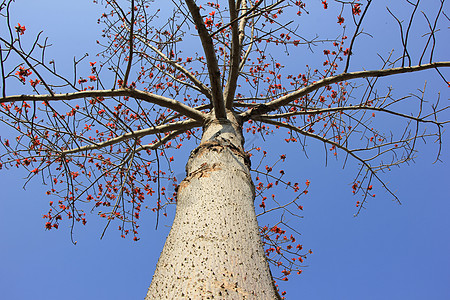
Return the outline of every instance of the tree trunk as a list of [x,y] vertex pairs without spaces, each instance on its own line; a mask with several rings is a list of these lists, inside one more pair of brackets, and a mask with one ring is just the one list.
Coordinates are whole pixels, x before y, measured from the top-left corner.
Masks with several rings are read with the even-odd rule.
[[243,143],[242,128],[230,112],[227,120],[214,120],[205,127],[201,143],[191,154],[186,167],[187,177],[180,183],[177,193],[177,205],[175,218],[156,268],[146,299],[278,299],[261,241],[254,208],[255,189],[249,171],[250,163],[248,155],[243,151]]

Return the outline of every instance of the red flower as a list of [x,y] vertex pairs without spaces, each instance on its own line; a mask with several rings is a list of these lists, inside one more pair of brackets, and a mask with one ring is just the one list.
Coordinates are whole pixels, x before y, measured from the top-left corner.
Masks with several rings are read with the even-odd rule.
[[18,24],[19,25],[15,27],[16,32],[20,34],[21,35],[23,35],[26,29],[25,26],[21,26],[19,22]]
[[40,80],[38,79],[34,80],[36,81],[30,80],[30,83],[33,88],[37,86],[36,85],[40,83]]
[[26,69],[22,66],[20,66],[18,71],[14,74],[17,75],[18,75],[21,82],[25,83],[25,77],[26,77],[32,74],[32,72],[28,69]]
[[206,26],[209,27],[213,25],[213,22],[211,18],[206,18],[204,23],[205,23]]
[[50,230],[52,228],[52,224],[50,222],[46,222],[45,227],[46,229]]
[[338,17],[338,23],[341,24],[344,22],[344,18],[340,15]]
[[327,1],[325,0],[326,1],[322,1],[322,3],[324,7],[324,9],[327,9],[328,7]]
[[353,5],[352,9],[352,13],[355,15],[359,15],[361,12],[360,5],[361,4],[357,3]]
[[96,81],[97,79],[97,77],[92,75],[87,77],[91,80],[89,81]]

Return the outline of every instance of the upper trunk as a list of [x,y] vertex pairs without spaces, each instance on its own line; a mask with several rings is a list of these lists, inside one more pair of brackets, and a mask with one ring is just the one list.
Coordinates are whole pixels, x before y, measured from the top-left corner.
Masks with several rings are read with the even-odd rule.
[[146,299],[275,299],[279,297],[275,289],[261,241],[253,203],[255,195],[254,187],[249,170],[249,157],[243,150],[242,128],[236,121],[233,115],[228,113],[229,120],[215,120],[209,123],[204,130],[201,143],[191,154],[186,167],[187,176],[180,184],[178,189],[176,215],[170,232],[157,265]]

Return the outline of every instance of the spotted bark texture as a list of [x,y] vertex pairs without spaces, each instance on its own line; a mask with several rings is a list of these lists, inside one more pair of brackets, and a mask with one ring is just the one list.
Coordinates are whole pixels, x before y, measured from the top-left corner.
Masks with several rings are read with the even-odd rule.
[[249,158],[243,150],[243,140],[241,128],[233,117],[229,120],[214,120],[205,127],[201,143],[191,154],[186,167],[187,177],[178,185],[177,206],[174,222],[157,265],[146,299],[278,299],[261,242],[254,207],[254,187],[249,171]]

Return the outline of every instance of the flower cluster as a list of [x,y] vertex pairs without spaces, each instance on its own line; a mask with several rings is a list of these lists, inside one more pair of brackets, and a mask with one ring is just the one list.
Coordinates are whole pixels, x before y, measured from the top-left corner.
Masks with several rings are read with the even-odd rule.
[[22,66],[20,66],[18,71],[14,74],[18,76],[19,76],[20,82],[21,80],[24,84],[26,82],[25,77],[26,77],[32,74],[32,72],[28,69],[26,69]]

